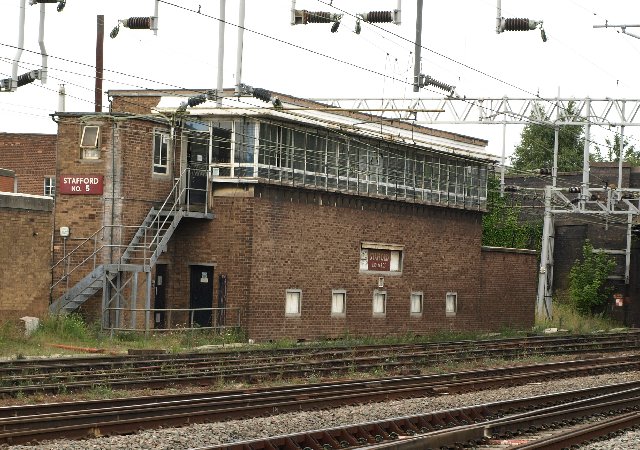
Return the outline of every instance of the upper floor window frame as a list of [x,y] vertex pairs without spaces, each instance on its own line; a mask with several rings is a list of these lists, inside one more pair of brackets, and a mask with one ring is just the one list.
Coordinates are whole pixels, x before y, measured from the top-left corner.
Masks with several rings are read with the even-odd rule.
[[170,135],[168,131],[164,129],[154,129],[153,134],[152,172],[154,176],[169,176],[170,172],[169,161],[170,157],[169,138]]

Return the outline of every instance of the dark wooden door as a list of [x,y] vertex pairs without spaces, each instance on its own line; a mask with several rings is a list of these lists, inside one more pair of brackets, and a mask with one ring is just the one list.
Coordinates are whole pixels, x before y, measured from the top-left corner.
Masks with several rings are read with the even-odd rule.
[[[213,302],[213,267],[207,266],[191,265],[190,288],[190,308],[212,308]],[[193,311],[193,326],[210,327],[212,324],[212,311],[211,309],[203,311]]]
[[[167,268],[167,264],[156,264],[155,283],[155,290],[154,307],[156,310],[160,309],[161,310],[166,308],[166,287],[167,277],[166,279]],[[166,320],[166,311],[155,311],[154,314],[154,328],[159,329],[163,329],[167,327]]]

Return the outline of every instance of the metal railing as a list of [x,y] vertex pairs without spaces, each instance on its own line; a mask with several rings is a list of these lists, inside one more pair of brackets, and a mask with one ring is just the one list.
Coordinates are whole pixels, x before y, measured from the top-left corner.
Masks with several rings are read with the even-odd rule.
[[[122,316],[121,324],[129,324],[129,327],[123,326],[106,326],[104,330],[118,331],[148,332],[152,330],[159,331],[181,331],[193,329],[202,330],[214,330],[223,331],[227,329],[239,329],[241,324],[241,307],[233,307],[219,308],[215,307],[207,308],[138,308],[116,307],[108,307],[103,310],[103,317],[110,314]],[[206,313],[210,313],[210,322],[202,324],[197,321],[197,313]],[[163,326],[151,326],[160,321],[155,321],[155,314],[165,314]],[[129,321],[125,314],[136,315],[142,313],[138,316],[144,319]]]
[[[52,277],[50,292],[64,283],[64,289],[68,291],[70,282],[77,273],[76,282],[80,281],[83,277],[92,272],[99,266],[105,264],[152,266],[157,248],[177,215],[183,212],[196,212],[196,208],[191,202],[192,192],[204,192],[204,202],[197,212],[203,212],[207,214],[209,210],[210,177],[207,171],[205,188],[193,188],[188,186],[191,172],[197,169],[186,168],[177,179],[162,205],[151,218],[148,224],[134,225],[105,225],[101,227],[90,236],[85,238],[68,253],[66,252],[67,238],[63,239],[63,257],[50,268]],[[138,235],[142,229],[142,236]],[[125,238],[127,243],[122,243]],[[56,278],[56,272],[60,273]],[[150,217],[146,216],[145,221]]]

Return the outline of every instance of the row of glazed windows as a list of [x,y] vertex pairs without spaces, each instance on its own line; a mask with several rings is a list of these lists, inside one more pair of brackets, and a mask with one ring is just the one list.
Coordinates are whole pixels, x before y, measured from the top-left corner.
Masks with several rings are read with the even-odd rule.
[[486,163],[385,141],[348,135],[330,130],[310,129],[292,125],[279,125],[243,119],[233,121],[185,122],[187,145],[208,146],[211,157],[212,175],[222,181],[226,178],[260,178],[272,182],[373,196],[443,204],[476,209],[485,209],[488,167]]
[[[285,299],[285,317],[300,317],[302,313],[302,290],[298,289],[287,289]],[[332,290],[330,314],[334,317],[346,317],[347,305],[347,291],[342,289]],[[387,312],[387,291],[376,288],[373,292],[371,312],[374,317],[385,317]],[[408,300],[409,311],[410,315],[415,317],[423,315],[423,301],[424,297],[423,292],[411,292]],[[457,296],[457,292],[447,292],[445,298],[444,308],[446,317],[456,316],[458,307]]]
[[[213,176],[220,180],[227,178],[261,178],[273,182],[372,196],[440,204],[475,209],[484,209],[486,205],[488,166],[484,163],[385,141],[352,136],[329,130],[320,130],[258,122],[253,120],[242,119],[234,121],[184,122],[186,144],[208,150]],[[153,134],[152,169],[154,174],[169,175],[169,137],[166,130],[155,130]],[[99,126],[84,126],[81,140],[84,159],[99,159]]]

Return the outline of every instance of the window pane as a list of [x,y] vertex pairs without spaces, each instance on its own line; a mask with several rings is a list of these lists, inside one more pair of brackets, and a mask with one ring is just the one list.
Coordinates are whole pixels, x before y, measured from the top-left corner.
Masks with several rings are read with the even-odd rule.
[[446,313],[455,313],[457,309],[457,294],[453,293],[447,293],[446,298]]
[[286,305],[285,310],[286,314],[300,314],[300,292],[297,292],[286,292]]
[[81,144],[82,147],[97,147],[97,144],[99,128],[98,126],[84,126],[83,129]]
[[400,269],[400,251],[391,251],[390,254],[391,254],[390,267],[390,271],[399,271]]
[[346,308],[345,307],[345,298],[346,294],[344,292],[341,292],[337,293],[333,293],[332,298],[332,313],[336,313],[340,314],[345,313]]
[[385,303],[386,293],[380,293],[376,292],[375,294],[374,292],[373,309],[373,313],[380,314],[384,314],[385,312]]
[[413,313],[422,313],[422,294],[418,293],[412,293],[411,296],[410,312]]

